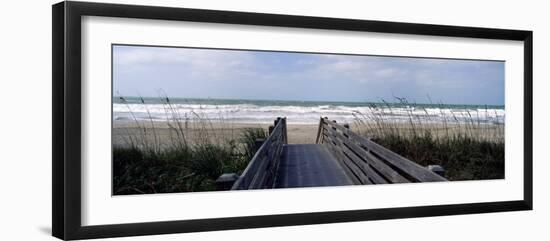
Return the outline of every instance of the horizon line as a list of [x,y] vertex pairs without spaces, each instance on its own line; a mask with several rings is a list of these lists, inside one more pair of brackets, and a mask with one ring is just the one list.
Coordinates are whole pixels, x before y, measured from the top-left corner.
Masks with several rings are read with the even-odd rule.
[[[159,96],[143,96],[121,95],[112,95],[113,98],[123,97],[138,98],[155,98],[162,99],[166,98],[181,99],[190,99],[213,100],[237,100],[260,101],[270,101],[293,102],[333,102],[356,103],[378,103],[399,104],[422,105],[449,105],[458,106],[462,105],[469,106],[495,106],[504,107],[506,104],[476,104],[454,103],[441,103],[411,102],[406,103],[400,102],[389,102],[384,99],[377,101],[353,101],[331,100],[301,100],[285,99],[287,100],[279,99],[256,99],[252,98],[248,99],[238,98],[230,98],[208,97],[189,97],[167,96],[163,97]],[[407,98],[395,97],[395,99],[403,99],[407,100]]]

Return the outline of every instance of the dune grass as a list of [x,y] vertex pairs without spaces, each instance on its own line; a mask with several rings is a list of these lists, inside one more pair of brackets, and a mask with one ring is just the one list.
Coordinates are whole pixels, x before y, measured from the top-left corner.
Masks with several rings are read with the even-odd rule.
[[[446,169],[445,177],[450,180],[471,180],[500,179],[504,178],[504,122],[498,118],[491,123],[484,123],[481,117],[488,115],[488,110],[483,111],[477,110],[468,110],[458,116],[453,113],[452,118],[445,118],[442,123],[433,121],[433,116],[422,106],[409,103],[403,99],[399,99],[401,106],[407,106],[408,120],[398,123],[387,118],[388,109],[391,115],[395,107],[385,102],[380,105],[371,104],[369,113],[354,112],[355,120],[355,127],[360,134],[405,157],[423,166],[432,165],[440,165]],[[411,110],[423,109],[423,115]],[[442,104],[439,107],[440,111],[445,108]]]
[[[124,136],[126,145],[113,146],[113,195],[184,192],[211,191],[216,189],[215,180],[223,173],[241,173],[246,167],[252,156],[256,152],[254,142],[257,138],[265,138],[266,132],[259,128],[252,128],[246,129],[239,133],[235,133],[231,127],[231,123],[221,116],[215,121],[232,134],[228,136],[218,135],[211,120],[194,112],[188,113],[181,113],[177,107],[171,103],[169,97],[162,97],[162,103],[167,117],[165,121],[170,131],[168,143],[161,141],[156,129],[158,125],[153,119],[148,111],[149,120],[145,122],[137,120],[132,109],[124,97],[119,97],[121,102],[126,105],[137,130]],[[191,128],[200,132],[191,140],[189,133]],[[146,103],[141,97],[141,103]]]

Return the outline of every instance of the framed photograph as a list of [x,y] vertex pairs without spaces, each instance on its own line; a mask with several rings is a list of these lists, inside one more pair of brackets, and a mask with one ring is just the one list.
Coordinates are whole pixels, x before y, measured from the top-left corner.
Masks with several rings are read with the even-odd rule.
[[61,239],[79,239],[344,222],[524,210],[532,210],[532,32],[528,31],[238,12],[65,1],[53,6],[53,235]]

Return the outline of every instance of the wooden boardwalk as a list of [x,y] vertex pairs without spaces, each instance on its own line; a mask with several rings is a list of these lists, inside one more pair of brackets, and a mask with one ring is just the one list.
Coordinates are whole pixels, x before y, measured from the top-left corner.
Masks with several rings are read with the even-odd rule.
[[269,129],[269,134],[267,139],[261,141],[258,150],[241,175],[231,174],[225,174],[217,180],[219,189],[224,190],[228,189],[237,190],[301,187],[386,184],[397,183],[447,181],[445,178],[418,164],[401,156],[365,137],[361,136],[349,129],[349,126],[338,124],[325,118],[320,119],[316,142],[316,144],[301,144],[291,145],[287,144],[287,130],[285,118],[277,118]]
[[296,144],[292,145],[284,145],[282,153],[274,188],[303,187],[335,186],[350,185],[354,184],[338,161],[336,160],[325,146],[316,144]]

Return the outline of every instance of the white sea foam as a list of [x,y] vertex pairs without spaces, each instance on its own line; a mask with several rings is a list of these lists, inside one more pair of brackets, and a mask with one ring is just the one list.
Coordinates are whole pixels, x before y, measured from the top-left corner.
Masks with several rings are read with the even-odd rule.
[[229,121],[247,123],[270,123],[277,117],[287,117],[288,123],[318,123],[320,116],[343,122],[352,123],[357,116],[365,116],[369,118],[381,118],[385,120],[397,122],[408,122],[411,116],[415,118],[422,118],[422,122],[426,123],[455,122],[462,122],[473,121],[481,123],[504,123],[505,109],[426,108],[421,108],[412,106],[388,107],[351,106],[337,105],[300,106],[296,105],[268,105],[262,106],[251,104],[223,104],[219,105],[197,104],[172,104],[173,110],[169,110],[165,104],[122,104],[114,103],[113,108],[113,120],[117,121],[144,120],[165,121],[173,117],[174,109],[177,113],[177,118],[194,120],[198,117],[215,121],[222,119]]

